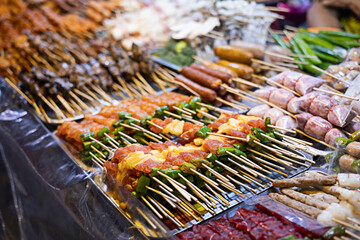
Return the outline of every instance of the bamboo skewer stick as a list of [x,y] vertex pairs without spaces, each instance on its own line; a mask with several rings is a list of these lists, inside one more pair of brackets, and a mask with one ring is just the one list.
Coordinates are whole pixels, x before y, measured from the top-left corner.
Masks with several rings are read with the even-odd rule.
[[320,72],[333,78],[341,82],[346,83],[347,83],[346,81],[340,78],[339,78],[336,76],[318,67],[314,65],[311,65],[312,68]]
[[240,78],[232,78],[231,80],[235,82],[241,83],[244,84],[257,88],[263,88],[263,86],[258,84],[256,84],[247,80]]
[[335,92],[329,91],[322,89],[318,88],[314,88],[312,89],[320,92],[323,92],[329,94],[337,96],[344,98],[351,99],[349,100],[359,101],[359,99],[358,98],[354,98],[354,97],[347,96],[344,94],[337,93]]
[[276,132],[273,133],[275,134],[282,137],[292,141],[300,144],[305,145],[313,146],[313,144],[309,142],[302,140],[289,136]]
[[287,87],[286,87],[283,85],[271,80],[271,79],[258,75],[254,74],[252,74],[253,77],[263,80],[275,85],[276,86],[284,89],[294,94],[294,95],[301,96],[300,94],[293,90]]
[[269,127],[279,130],[285,131],[291,133],[296,134],[296,131],[288,129],[283,128],[276,126],[272,125],[268,125]]
[[336,148],[330,145],[323,141],[317,139],[313,137],[312,137],[304,132],[298,129],[294,129],[297,133],[301,134],[315,141],[324,145],[333,149],[337,149]]
[[223,103],[224,104],[239,110],[241,111],[245,111],[248,109],[244,108],[243,108],[227,101],[222,99],[218,97],[216,97],[216,101],[217,99],[218,101]]
[[209,108],[211,110],[216,111],[220,113],[221,113],[233,114],[234,113],[228,110],[223,109],[215,107],[216,106],[207,105],[209,104],[201,103],[198,102],[195,104]]
[[256,59],[251,59],[252,61],[260,64],[265,65],[269,67],[277,68],[283,70],[281,71],[286,71],[290,69],[284,67],[278,66],[274,64],[260,60]]

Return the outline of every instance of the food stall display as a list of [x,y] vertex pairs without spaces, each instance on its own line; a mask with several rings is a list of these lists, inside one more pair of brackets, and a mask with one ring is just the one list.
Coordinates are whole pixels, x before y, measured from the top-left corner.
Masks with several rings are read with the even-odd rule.
[[[288,27],[283,31],[270,29],[270,24],[288,10],[244,0],[209,1],[174,1],[166,0],[144,1],[93,0],[69,1],[45,1],[19,0],[0,2],[0,134],[0,162],[10,177],[13,197],[21,201],[32,194],[25,181],[31,182],[33,189],[42,187],[61,204],[62,213],[82,230],[69,229],[69,234],[83,231],[95,238],[144,239],[247,239],[251,240],[342,239],[360,239],[360,106],[359,101],[360,67],[360,35],[350,32],[321,30],[315,33],[308,29]],[[33,234],[45,224],[44,218],[32,226],[20,227],[24,234],[30,228]],[[18,220],[25,217],[18,201]]]

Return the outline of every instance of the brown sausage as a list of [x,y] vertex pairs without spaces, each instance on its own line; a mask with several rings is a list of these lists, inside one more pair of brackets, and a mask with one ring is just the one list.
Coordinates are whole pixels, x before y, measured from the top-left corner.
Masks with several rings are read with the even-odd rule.
[[239,63],[248,64],[252,63],[251,62],[251,59],[254,57],[252,53],[249,51],[245,49],[231,46],[216,46],[214,49],[214,51],[215,55],[219,57],[221,59]]
[[209,102],[213,102],[217,96],[216,92],[213,90],[206,87],[204,87],[194,82],[187,78],[182,75],[177,75],[175,78],[175,80],[182,83],[199,94],[201,98],[205,101]]
[[357,159],[352,156],[348,154],[347,154],[340,156],[339,162],[340,168],[347,171],[352,172],[352,163],[357,160]]
[[216,63],[222,66],[229,68],[237,73],[237,75],[241,78],[248,79],[246,80],[251,80],[252,75],[254,72],[252,68],[250,66],[239,63],[230,62],[225,60],[218,60]]
[[197,70],[214,77],[219,79],[227,83],[232,77],[232,75],[228,73],[213,69],[209,67],[204,66],[204,65],[194,63],[190,65],[190,67]]
[[209,61],[206,61],[202,62],[203,65],[212,69],[224,72],[230,74],[231,74],[232,77],[238,77],[237,73],[234,71],[230,69],[215,63]]
[[353,142],[349,143],[346,147],[346,152],[352,156],[356,158],[360,158],[360,142]]
[[197,70],[189,67],[183,67],[182,72],[180,73],[186,77],[202,85],[203,86],[208,87],[212,89],[218,89],[222,82],[220,79],[216,78]]

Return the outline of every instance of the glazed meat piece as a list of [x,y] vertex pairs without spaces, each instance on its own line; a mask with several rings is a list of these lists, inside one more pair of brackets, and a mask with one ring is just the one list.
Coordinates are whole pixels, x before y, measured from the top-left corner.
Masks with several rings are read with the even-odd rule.
[[314,87],[320,87],[325,81],[325,80],[318,78],[313,77],[306,75],[304,75],[298,79],[295,88],[296,92],[297,92],[302,95],[304,95],[312,91]]
[[277,121],[280,117],[284,116],[284,113],[281,111],[275,108],[271,108],[273,109],[268,110],[264,116],[264,118],[270,117],[271,121],[271,124],[274,125],[275,125]]
[[337,101],[325,95],[319,95],[315,97],[314,97],[310,103],[309,110],[310,113],[314,115],[319,116],[326,119],[330,109],[337,104]]
[[273,91],[277,89],[276,87],[271,86],[268,86],[264,87],[255,91],[254,90],[254,94],[258,97],[262,98],[266,100],[268,100],[270,95]]
[[[286,129],[290,129],[289,130],[293,129],[297,127],[295,120],[291,117],[286,115],[281,117],[276,121],[276,126]],[[284,134],[289,134],[289,132],[281,130],[278,130]]]
[[298,72],[292,71],[286,71],[287,73],[284,78],[283,83],[284,86],[290,88],[291,90],[295,90],[295,89],[297,82],[300,78],[304,76],[304,75]]
[[313,117],[313,115],[309,113],[300,113],[302,114],[298,114],[294,117],[296,117],[297,127],[298,125],[299,129],[303,130],[307,121],[312,117]]
[[326,134],[332,127],[331,123],[330,123],[326,120],[322,118],[317,116],[313,116],[307,121],[304,128],[304,132],[313,137],[320,140],[324,140],[324,138]]
[[345,134],[343,132],[336,128],[331,128],[326,134],[324,140],[327,143],[333,146],[336,146],[336,138],[347,138]]
[[327,116],[328,121],[334,125],[339,127],[343,127],[350,123],[352,119],[353,119],[356,117],[357,113],[351,109],[351,106],[345,105],[335,105],[337,106],[333,106],[328,113]]
[[277,106],[281,107],[282,109],[286,109],[288,103],[291,99],[291,98],[295,97],[294,94],[284,89],[280,88],[279,88],[275,90],[271,92],[271,93],[269,96],[269,102],[274,104]]
[[294,98],[291,98],[287,104],[287,105],[286,109],[291,113],[298,114],[296,113],[300,113],[300,105],[301,103],[300,98],[296,97],[292,97]]
[[263,105],[259,105],[252,108],[250,110],[247,114],[249,116],[254,116],[258,117],[263,118],[267,111],[271,109],[271,107],[270,106],[266,104],[261,104]]

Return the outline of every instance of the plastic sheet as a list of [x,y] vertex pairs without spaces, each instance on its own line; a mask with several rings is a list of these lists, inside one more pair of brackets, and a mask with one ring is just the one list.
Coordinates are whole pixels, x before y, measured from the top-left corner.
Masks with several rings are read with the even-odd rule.
[[[121,214],[121,210],[117,209],[102,192],[94,180],[94,173],[82,170],[64,151],[55,139],[38,118],[31,114],[31,110],[4,80],[0,78],[0,200],[0,239],[147,239],[132,223],[130,219]],[[120,189],[119,194],[125,193],[122,197],[126,202],[127,209],[131,212],[138,222],[149,229],[154,228],[159,237],[168,237],[168,230],[159,222],[154,222],[151,227],[138,212],[150,219],[157,219],[154,215],[137,200]]]

